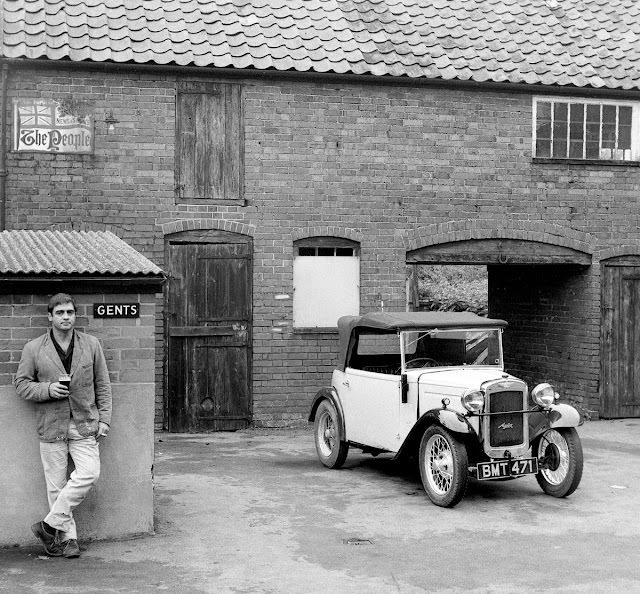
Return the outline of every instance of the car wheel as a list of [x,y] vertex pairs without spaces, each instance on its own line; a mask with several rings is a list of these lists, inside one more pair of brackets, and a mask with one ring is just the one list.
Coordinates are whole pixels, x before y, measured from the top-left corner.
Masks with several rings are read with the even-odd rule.
[[463,498],[468,484],[468,458],[465,445],[450,432],[442,427],[435,425],[426,430],[421,441],[419,453],[419,463],[422,482],[428,496],[433,503],[442,507],[453,507]]
[[344,441],[344,436],[340,425],[335,407],[329,400],[323,400],[319,405],[315,415],[314,428],[315,445],[318,456],[322,464],[330,468],[340,468],[345,462],[348,452],[349,447],[348,443]]
[[581,443],[577,431],[573,428],[561,428],[559,429],[550,429],[534,440],[532,447],[533,455],[537,457],[541,467],[536,477],[539,484],[544,492],[555,497],[566,497],[576,490],[581,480],[583,469],[583,455]]

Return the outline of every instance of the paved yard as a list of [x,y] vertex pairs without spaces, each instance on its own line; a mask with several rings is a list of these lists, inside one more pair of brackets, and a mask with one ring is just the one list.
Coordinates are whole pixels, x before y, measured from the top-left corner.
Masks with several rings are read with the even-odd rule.
[[168,592],[292,593],[315,592],[572,592],[640,592],[640,420],[590,422],[579,429],[585,450],[585,471],[582,485],[572,497],[560,500],[544,495],[533,477],[502,483],[472,483],[465,499],[455,509],[441,509],[429,503],[414,468],[399,465],[384,457],[372,458],[352,450],[343,470],[327,470],[317,462],[311,433],[308,429],[259,430],[201,435],[156,435],[156,535],[128,541],[88,543],[81,560],[43,559],[38,548],[0,550],[0,591],[13,593]]

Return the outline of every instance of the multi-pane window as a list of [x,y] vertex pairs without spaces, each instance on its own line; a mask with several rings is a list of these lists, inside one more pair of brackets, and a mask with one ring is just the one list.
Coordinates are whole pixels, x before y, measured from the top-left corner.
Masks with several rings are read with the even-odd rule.
[[633,161],[640,159],[640,104],[626,102],[589,100],[536,98],[534,102],[534,156],[540,158],[598,160]]
[[294,328],[335,328],[339,317],[345,315],[358,315],[360,306],[359,289],[359,276],[360,272],[359,245],[355,242],[341,238],[329,237],[314,237],[297,241],[294,245],[295,251],[293,274],[294,293],[293,304]]

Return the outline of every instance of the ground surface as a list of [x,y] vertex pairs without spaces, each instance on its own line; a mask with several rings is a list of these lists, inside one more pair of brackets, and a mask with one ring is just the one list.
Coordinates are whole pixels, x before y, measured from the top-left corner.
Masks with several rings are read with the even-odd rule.
[[156,535],[127,541],[88,543],[80,560],[42,558],[39,547],[0,550],[0,591],[11,593],[175,592],[284,593],[323,592],[492,592],[640,592],[640,420],[594,421],[580,428],[585,454],[585,473],[580,489],[566,500],[545,496],[532,477],[504,483],[472,483],[464,500],[454,510],[431,506],[413,469],[380,457],[375,459],[352,450],[343,470],[327,470],[317,462],[310,430],[259,430],[201,435],[156,435]]

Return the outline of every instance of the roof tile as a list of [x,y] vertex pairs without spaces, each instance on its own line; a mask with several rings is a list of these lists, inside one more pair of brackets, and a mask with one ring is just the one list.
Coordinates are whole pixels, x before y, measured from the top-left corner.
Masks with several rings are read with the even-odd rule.
[[3,0],[0,56],[11,58],[37,58],[127,62],[348,73],[486,81],[484,80],[620,88],[640,88],[640,3],[635,0],[535,0],[216,0],[152,0]]

